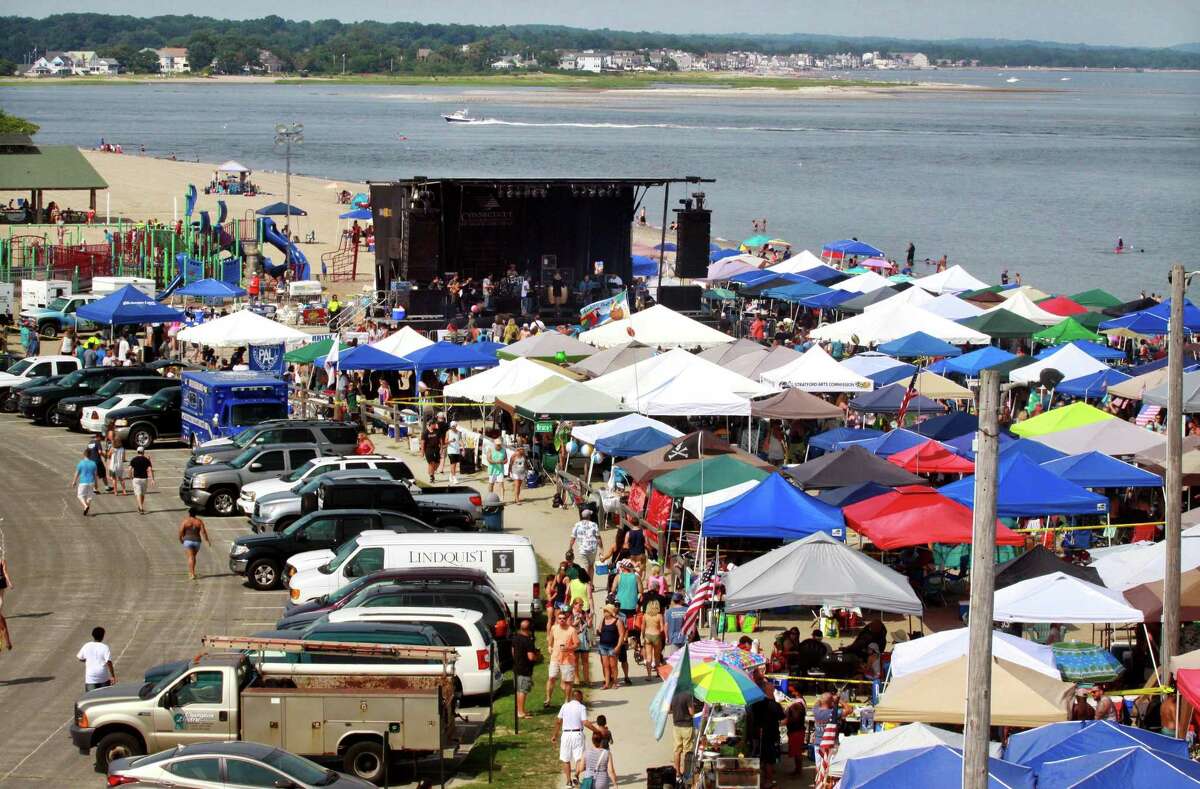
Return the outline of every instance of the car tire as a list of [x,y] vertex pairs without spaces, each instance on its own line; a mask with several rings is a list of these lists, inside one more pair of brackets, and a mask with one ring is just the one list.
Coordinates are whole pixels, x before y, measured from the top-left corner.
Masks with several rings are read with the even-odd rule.
[[114,732],[103,736],[96,746],[95,753],[96,766],[99,772],[107,772],[108,766],[111,761],[119,758],[142,755],[146,753],[144,746],[138,738],[131,734],[124,732]]
[[47,411],[46,422],[50,425],[56,427],[62,427],[67,424],[59,412],[55,408]]
[[353,744],[345,751],[343,758],[343,768],[344,772],[377,785],[382,785],[384,774],[384,759],[381,742],[361,741]]
[[299,519],[295,517],[283,517],[274,525],[273,530],[276,533],[280,533],[287,529],[294,522]]
[[230,516],[235,514],[237,510],[237,494],[234,490],[227,488],[223,488],[217,490],[212,493],[208,502],[208,508],[213,514],[224,517]]
[[247,580],[253,588],[262,591],[267,591],[279,587],[281,576],[280,569],[277,562],[269,559],[259,559],[254,561],[247,567],[246,574]]
[[18,400],[6,392],[0,400],[0,412],[7,413],[16,413],[18,409]]
[[148,425],[137,424],[129,432],[130,441],[133,447],[149,449],[153,445],[155,438],[155,431]]
[[56,339],[59,335],[59,330],[58,326],[52,323],[45,323],[38,326],[37,330],[39,335],[48,339]]

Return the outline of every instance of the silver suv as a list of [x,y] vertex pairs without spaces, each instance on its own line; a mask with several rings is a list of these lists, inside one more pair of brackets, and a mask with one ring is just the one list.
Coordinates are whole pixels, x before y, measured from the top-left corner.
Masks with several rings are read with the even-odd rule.
[[185,468],[179,491],[180,498],[187,505],[206,509],[215,514],[224,516],[235,514],[237,500],[242,486],[250,482],[277,477],[301,466],[322,453],[322,448],[315,444],[281,443],[249,446],[229,461]]

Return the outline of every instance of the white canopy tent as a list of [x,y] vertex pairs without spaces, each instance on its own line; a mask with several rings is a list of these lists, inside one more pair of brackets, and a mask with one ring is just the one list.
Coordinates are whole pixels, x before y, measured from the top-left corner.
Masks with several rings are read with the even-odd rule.
[[1001,310],[1011,312],[1043,326],[1051,326],[1064,321],[1063,317],[1039,308],[1025,293],[1018,293],[1008,298],[1002,303],[990,309],[985,310],[983,314],[989,314]]
[[810,392],[854,392],[869,391],[874,388],[871,379],[847,369],[835,360],[818,345],[814,345],[799,358],[799,359],[763,374],[761,381],[783,387],[791,387]]
[[675,438],[681,437],[683,433],[660,421],[638,414],[631,414],[604,422],[573,426],[571,436],[586,444],[595,445],[598,440],[608,437],[648,427],[652,428]]
[[869,293],[882,288],[889,287],[894,284],[886,278],[872,271],[856,275],[830,286],[833,289],[848,292],[862,294]]
[[734,338],[660,304],[620,320],[616,320],[582,333],[579,337],[580,340],[596,347],[605,348],[626,343],[633,339],[646,345],[657,347],[707,347],[733,342]]
[[941,272],[914,280],[915,284],[934,294],[941,294],[950,293],[954,294],[986,288],[988,284],[976,278],[959,265],[954,265]]
[[922,604],[905,577],[892,569],[822,532],[817,532],[803,539],[786,544],[734,569],[726,579],[726,610],[732,612],[794,606],[811,606],[856,607],[903,614],[922,615]]
[[[1108,588],[1119,592],[1123,592],[1136,586],[1163,581],[1165,574],[1165,542],[1155,542],[1129,548],[1120,552],[1104,556],[1090,565],[1095,568]],[[1182,532],[1181,547],[1181,573],[1200,567],[1200,525],[1187,528]]]
[[214,348],[229,348],[253,345],[269,345],[281,343],[300,344],[309,341],[312,335],[270,319],[248,309],[243,309],[201,324],[181,330],[176,337],[179,341],[198,344]]
[[992,341],[988,335],[936,315],[911,304],[892,304],[890,298],[877,309],[866,311],[860,315],[818,327],[810,333],[811,338],[870,346],[887,342],[920,331],[953,344],[987,345]]
[[371,344],[372,347],[395,356],[402,357],[410,353],[433,344],[431,340],[408,326],[404,327]]
[[1109,419],[1079,427],[1036,436],[1033,440],[1069,455],[1094,451],[1113,456],[1136,455],[1162,447],[1166,442],[1165,436],[1121,419]]
[[825,264],[822,260],[810,251],[806,249],[795,255],[766,269],[776,273],[800,273]]
[[945,293],[921,305],[922,309],[949,320],[957,321],[976,316],[982,314],[984,310],[960,298],[952,293]]
[[[886,730],[842,738],[831,760],[828,774],[837,777],[843,776],[848,760],[877,756],[898,751],[922,748],[943,744],[961,750],[965,735],[918,722],[901,725]],[[1002,749],[1001,742],[989,742],[989,756],[999,759]]]
[[229,160],[221,164],[216,170],[221,173],[250,173],[251,170],[238,162],[234,160]]
[[698,520],[702,520],[707,509],[718,505],[737,497],[761,484],[761,480],[749,480],[726,488],[693,496],[683,497],[683,508],[694,515]]
[[1035,303],[1049,297],[1049,294],[1039,289],[1029,285],[1024,285],[999,291],[998,295],[1007,300],[1022,296]]
[[566,381],[572,380],[549,367],[524,358],[513,360],[501,360],[497,366],[467,377],[446,386],[444,390],[445,396],[451,398],[461,398],[477,403],[492,403],[496,400],[525,391],[548,379],[557,378]]
[[1009,377],[1011,381],[1019,383],[1032,383],[1038,381],[1042,371],[1046,369],[1055,369],[1062,373],[1064,381],[1108,370],[1108,366],[1093,357],[1073,344],[1066,344],[1054,353],[1026,366],[1011,371]]
[[675,349],[586,382],[588,386],[618,399],[631,406],[688,371],[697,371],[706,377],[706,384],[692,397],[699,397],[706,391],[726,391],[744,398],[760,396],[776,391],[771,385],[758,383],[712,362],[679,348]]
[[[921,638],[894,644],[890,668],[892,678],[903,677],[955,659],[968,653],[968,627],[927,634]],[[1051,647],[999,631],[992,630],[992,652],[993,656],[1024,666],[1056,679],[1061,679],[1061,674],[1056,665]]]
[[1144,614],[1129,604],[1119,592],[1058,572],[1022,581],[997,591],[994,600],[993,620],[1001,622],[1042,623],[1114,623],[1143,622]]
[[873,310],[901,304],[908,304],[924,308],[925,305],[934,300],[934,296],[920,287],[914,285],[889,298],[865,307],[865,311]]
[[[751,406],[749,398],[732,390],[736,388],[746,388],[731,379],[750,380],[721,369],[722,376],[714,376],[710,371],[694,366],[685,369],[658,387],[627,392],[622,401],[641,414],[659,416],[750,416]],[[765,394],[775,391],[768,386],[764,386]],[[750,381],[753,386],[761,386]]]

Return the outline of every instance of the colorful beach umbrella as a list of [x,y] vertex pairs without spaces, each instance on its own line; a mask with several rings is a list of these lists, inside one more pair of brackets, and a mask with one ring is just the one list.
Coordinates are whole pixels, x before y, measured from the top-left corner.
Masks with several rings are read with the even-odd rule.
[[694,695],[701,701],[710,704],[747,705],[765,698],[763,691],[741,670],[732,668],[718,661],[714,661],[691,665],[691,674]]

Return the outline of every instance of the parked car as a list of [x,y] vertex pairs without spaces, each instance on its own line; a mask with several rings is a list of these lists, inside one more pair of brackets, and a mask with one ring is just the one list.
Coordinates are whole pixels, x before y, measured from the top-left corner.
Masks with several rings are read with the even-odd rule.
[[81,409],[79,424],[81,430],[88,433],[104,433],[107,428],[107,416],[110,411],[130,407],[149,399],[151,395],[140,393],[115,394],[98,404]]
[[199,743],[178,746],[155,754],[115,759],[108,764],[107,786],[137,785],[171,787],[185,787],[189,789],[226,789],[232,787],[288,787],[292,789],[360,789],[373,788],[374,784],[362,779],[339,773],[276,747],[253,742],[232,741],[216,743]]
[[359,469],[382,469],[388,471],[393,479],[413,479],[413,474],[405,461],[397,457],[377,454],[371,455],[359,455],[323,456],[316,458],[284,477],[274,480],[266,480],[250,484],[244,487],[238,501],[239,509],[248,516],[252,514],[255,501],[261,497],[291,489],[297,482],[306,481],[334,470]]
[[162,390],[142,402],[122,408],[114,408],[105,415],[105,428],[112,427],[125,446],[148,448],[159,440],[179,440],[181,432],[181,388],[176,385]]
[[244,430],[231,438],[221,438],[206,442],[193,449],[188,465],[203,465],[225,461],[237,456],[247,447],[269,444],[314,444],[322,448],[321,455],[345,455],[353,453],[357,444],[358,427],[355,423],[324,420],[269,420]]
[[60,375],[35,378],[16,383],[6,389],[0,389],[0,409],[5,413],[17,413],[19,409],[19,401],[22,394],[27,390],[31,388],[57,383],[63,379],[66,374]]
[[[0,373],[0,397],[6,395],[14,386],[34,380],[66,375],[82,367],[81,362],[76,357],[67,355],[42,355],[44,356],[29,357],[19,360]],[[15,400],[12,408],[2,409],[7,412],[16,411]]]
[[242,485],[252,481],[276,477],[302,465],[322,452],[316,444],[256,444],[246,448],[229,462],[188,467],[184,471],[179,490],[180,499],[187,505],[206,509],[215,514],[225,516],[236,513],[236,501]]
[[[348,479],[389,479],[388,471],[367,468],[335,470],[312,476],[306,481],[299,482],[282,492],[272,493],[258,498],[250,515],[250,525],[253,533],[266,533],[282,531],[293,523],[304,514],[301,509],[301,502],[304,496],[313,492],[323,479],[329,478]],[[254,485],[262,483],[250,483]]]
[[469,486],[434,487],[424,491],[415,488],[405,481],[370,479],[322,479],[313,493],[304,495],[301,502],[302,512],[306,513],[321,509],[342,509],[350,507],[379,508],[410,514],[428,523],[440,531],[477,531],[482,512],[482,496]]
[[94,393],[106,384],[116,378],[142,376],[154,374],[147,367],[92,367],[75,370],[55,383],[32,387],[23,391],[19,401],[19,410],[22,416],[32,419],[36,422],[48,422],[55,425],[62,425],[61,417],[56,410],[57,404],[62,400],[69,397]]
[[160,375],[148,372],[146,367],[148,374],[113,378],[93,392],[62,398],[55,407],[56,423],[72,429],[80,429],[83,413],[87,407],[98,405],[114,395],[127,394],[142,394],[148,397],[163,389],[179,385],[177,380],[166,378]]
[[230,547],[229,567],[232,572],[246,577],[251,586],[260,590],[268,590],[277,586],[281,579],[281,571],[288,558],[300,552],[325,549],[333,549],[367,530],[385,530],[400,533],[433,532],[432,527],[408,515],[385,511],[358,509],[323,510],[304,516],[282,531],[248,535],[236,538]]

